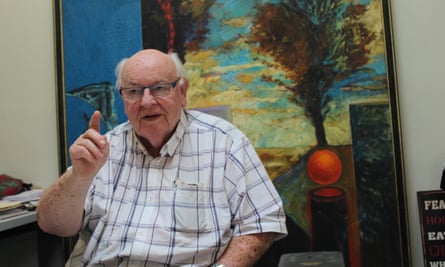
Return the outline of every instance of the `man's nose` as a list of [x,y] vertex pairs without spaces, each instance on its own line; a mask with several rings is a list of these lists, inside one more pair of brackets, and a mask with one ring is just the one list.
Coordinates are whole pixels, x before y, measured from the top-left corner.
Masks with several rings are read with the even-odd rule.
[[143,94],[141,101],[141,105],[145,105],[145,106],[154,104],[156,103],[155,99],[151,94],[149,88],[145,88]]

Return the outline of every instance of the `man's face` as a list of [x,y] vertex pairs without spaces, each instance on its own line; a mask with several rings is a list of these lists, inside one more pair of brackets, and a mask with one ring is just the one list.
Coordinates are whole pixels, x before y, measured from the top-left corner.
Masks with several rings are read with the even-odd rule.
[[[169,139],[175,129],[180,117],[181,111],[186,104],[186,96],[187,82],[179,80],[171,93],[163,97],[156,97],[152,96],[149,90],[145,89],[141,99],[136,101],[130,101],[123,96],[125,112],[137,135],[142,138],[151,146],[158,149]],[[149,86],[161,83],[173,83],[179,78],[174,63],[169,56],[158,52],[148,51],[138,53],[132,57],[125,63],[122,75],[122,88],[132,87]]]

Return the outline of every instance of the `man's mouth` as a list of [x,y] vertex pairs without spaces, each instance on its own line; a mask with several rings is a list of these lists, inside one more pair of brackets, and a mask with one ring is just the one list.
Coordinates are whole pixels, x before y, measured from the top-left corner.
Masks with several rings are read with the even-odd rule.
[[154,114],[150,115],[146,115],[142,118],[145,120],[154,120],[160,117],[162,115],[158,114]]

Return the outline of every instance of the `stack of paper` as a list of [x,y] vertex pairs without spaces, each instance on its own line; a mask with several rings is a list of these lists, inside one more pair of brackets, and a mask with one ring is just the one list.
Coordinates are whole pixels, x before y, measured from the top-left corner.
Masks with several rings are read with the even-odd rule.
[[6,201],[0,200],[0,211],[3,211],[12,209],[17,208],[21,206],[22,206],[22,204],[21,202],[13,201]]

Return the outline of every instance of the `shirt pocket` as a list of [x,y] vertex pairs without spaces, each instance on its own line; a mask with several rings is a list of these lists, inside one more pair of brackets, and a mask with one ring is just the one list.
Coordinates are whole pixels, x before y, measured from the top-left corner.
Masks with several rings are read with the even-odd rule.
[[199,183],[187,183],[177,180],[175,185],[174,214],[173,213],[176,231],[192,233],[203,232],[220,231],[225,228],[230,228],[230,211],[227,200],[224,194],[221,192],[210,190],[209,187]]

